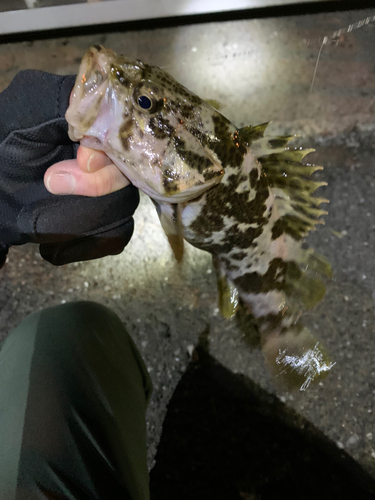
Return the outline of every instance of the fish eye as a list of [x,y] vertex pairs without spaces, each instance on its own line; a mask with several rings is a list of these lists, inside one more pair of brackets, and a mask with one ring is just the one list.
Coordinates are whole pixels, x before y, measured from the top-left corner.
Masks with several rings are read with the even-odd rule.
[[138,97],[138,103],[141,108],[145,110],[150,110],[152,106],[152,102],[150,98],[149,97],[145,95],[142,95]]
[[142,112],[150,114],[160,111],[164,103],[161,93],[160,89],[155,85],[151,82],[147,82],[136,86],[133,92],[133,101],[135,108]]

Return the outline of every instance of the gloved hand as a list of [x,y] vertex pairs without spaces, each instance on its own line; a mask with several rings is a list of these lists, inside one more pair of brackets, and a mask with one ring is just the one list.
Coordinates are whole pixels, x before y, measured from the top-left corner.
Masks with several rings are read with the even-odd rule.
[[[120,253],[130,240],[133,232],[133,214],[139,202],[138,190],[131,185],[110,194],[94,198],[85,196],[51,194],[44,185],[43,178],[47,169],[59,161],[76,158],[78,144],[71,142],[67,134],[68,126],[64,117],[75,78],[71,76],[65,77],[29,70],[20,72],[5,91],[0,94],[0,268],[4,264],[9,246],[31,242],[39,244],[42,257],[55,265],[97,258],[108,255]],[[81,189],[76,192],[86,192]]]

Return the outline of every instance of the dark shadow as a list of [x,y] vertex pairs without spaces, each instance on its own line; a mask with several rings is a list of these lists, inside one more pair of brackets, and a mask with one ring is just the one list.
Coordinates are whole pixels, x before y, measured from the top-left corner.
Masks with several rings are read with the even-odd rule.
[[198,347],[194,362],[190,364],[170,401],[156,458],[156,464],[150,474],[151,500],[244,500],[269,500],[285,498],[302,500],[375,499],[375,482],[347,453],[341,450],[310,423],[244,376],[232,374]]

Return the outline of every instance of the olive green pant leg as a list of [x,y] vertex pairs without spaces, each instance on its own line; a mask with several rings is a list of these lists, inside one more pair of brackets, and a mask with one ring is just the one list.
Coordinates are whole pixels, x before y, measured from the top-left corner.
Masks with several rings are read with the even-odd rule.
[[88,302],[78,302],[55,307],[30,315],[7,338],[0,353],[0,495],[2,500],[64,499],[147,500],[149,496],[146,456],[146,433],[145,412],[151,389],[151,382],[141,357],[118,317],[104,306]]

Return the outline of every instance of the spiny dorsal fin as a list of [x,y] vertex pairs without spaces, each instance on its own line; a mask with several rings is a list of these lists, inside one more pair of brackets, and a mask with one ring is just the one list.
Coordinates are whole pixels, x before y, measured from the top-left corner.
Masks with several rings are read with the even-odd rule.
[[207,103],[215,109],[219,111],[223,106],[220,102],[214,99],[206,99],[205,102]]
[[325,186],[325,182],[312,181],[309,176],[323,167],[300,163],[306,155],[314,151],[313,149],[293,148],[286,147],[295,136],[264,137],[264,133],[267,123],[254,127],[245,127],[244,132],[250,137],[252,131],[255,138],[258,132],[259,138],[253,139],[251,145],[251,150],[261,165],[263,172],[267,177],[269,185],[275,196],[275,202],[281,215],[273,229],[274,237],[285,232],[296,240],[306,237],[309,231],[315,230],[316,224],[325,224],[321,217],[328,213],[319,206],[329,201],[324,198],[314,196],[314,192],[320,187]]
[[254,126],[250,125],[239,129],[239,133],[238,133],[240,141],[241,141],[245,142],[249,147],[253,142],[254,141],[260,139],[264,137],[264,133],[266,129],[270,122],[265,123]]
[[[313,307],[323,298],[325,291],[324,277],[331,278],[332,271],[329,262],[323,257],[310,250],[302,249],[300,243],[311,231],[315,230],[317,224],[325,224],[321,217],[327,214],[326,210],[320,209],[320,204],[329,202],[325,198],[314,196],[315,191],[327,183],[314,181],[309,177],[323,167],[300,163],[313,149],[292,148],[287,146],[294,136],[263,137],[264,123],[260,127],[263,136],[253,141],[250,150],[261,166],[262,174],[266,176],[269,188],[274,196],[272,212],[274,216],[274,221],[270,229],[271,233],[271,241],[275,241],[279,238],[280,244],[285,246],[285,292],[288,298],[287,303],[289,308],[293,310],[293,303],[297,311],[309,309]],[[266,236],[264,242],[268,241]],[[260,244],[261,236],[258,242]]]

